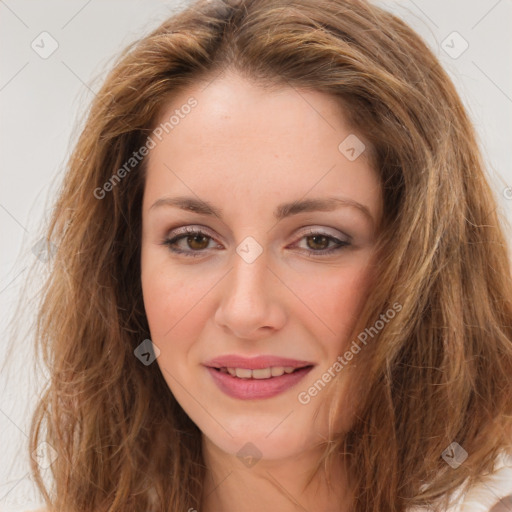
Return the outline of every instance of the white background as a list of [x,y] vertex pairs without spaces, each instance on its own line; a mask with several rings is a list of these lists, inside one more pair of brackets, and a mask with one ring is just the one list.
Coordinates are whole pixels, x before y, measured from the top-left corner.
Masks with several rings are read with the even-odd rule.
[[[1,434],[0,493],[0,510],[27,510],[41,504],[29,475],[27,437],[30,413],[40,388],[33,370],[34,359],[28,337],[9,338],[7,326],[14,316],[13,309],[29,266],[35,258],[31,248],[39,241],[38,230],[50,210],[52,199],[77,132],[77,123],[92,99],[113,57],[127,44],[152,30],[187,1],[125,0],[46,1],[0,0],[0,152],[1,156],[0,217],[2,251],[0,255],[0,314],[5,333],[0,352],[0,363],[10,340],[15,342],[14,356],[0,378],[0,430]],[[451,75],[477,129],[492,186],[502,215],[511,221],[512,200],[506,198],[505,188],[512,185],[511,152],[512,114],[512,37],[511,32],[512,0],[399,0],[380,3],[400,16],[422,35]],[[42,59],[31,47],[31,42],[46,30],[58,43],[58,48],[48,59]],[[450,57],[443,48],[443,41],[456,30],[470,46],[457,58]],[[31,308],[26,305],[14,320],[25,325],[33,318]],[[456,49],[461,48],[456,35],[446,41]],[[512,236],[507,226],[509,241]]]

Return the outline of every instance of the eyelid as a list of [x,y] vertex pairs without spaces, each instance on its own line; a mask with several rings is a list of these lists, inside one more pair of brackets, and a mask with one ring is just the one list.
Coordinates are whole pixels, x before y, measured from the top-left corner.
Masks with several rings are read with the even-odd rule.
[[174,237],[183,234],[187,234],[185,233],[200,231],[212,238],[216,237],[210,229],[202,225],[189,225],[170,229],[166,235],[166,237],[170,237],[170,236]]
[[[352,236],[348,234],[336,229],[336,233],[331,233],[327,231],[325,227],[322,227],[314,225],[312,226],[308,226],[306,230],[301,232],[301,237],[310,234],[323,234],[326,236],[332,236],[333,238],[346,237],[347,240],[342,240],[348,242],[352,243]],[[335,229],[334,227],[329,229]]]

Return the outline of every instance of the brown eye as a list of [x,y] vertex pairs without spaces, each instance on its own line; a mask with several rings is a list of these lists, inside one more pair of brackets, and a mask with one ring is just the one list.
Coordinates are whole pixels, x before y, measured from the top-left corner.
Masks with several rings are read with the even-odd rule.
[[190,228],[186,228],[183,234],[179,234],[163,241],[163,245],[167,245],[172,252],[193,257],[201,256],[207,249],[212,237],[197,229]]
[[[208,250],[209,243],[214,239],[212,237],[200,230],[192,228],[187,228],[183,230],[183,234],[179,234],[163,241],[163,245],[167,245],[172,252],[186,256],[196,257],[201,256]],[[333,253],[351,245],[350,241],[344,241],[322,232],[311,231],[302,236],[300,240],[306,239],[306,248],[301,248],[312,256],[319,256],[319,257]],[[333,246],[329,247],[332,242]]]
[[[330,239],[331,238],[324,235],[317,234],[319,235],[311,235],[306,237],[308,240],[308,247],[315,250],[324,250],[328,248],[330,240]],[[311,245],[309,242],[311,239],[313,242]]]
[[336,252],[352,244],[348,241],[344,241],[326,233],[314,231],[310,231],[305,233],[300,240],[306,239],[306,247],[302,249],[309,253],[312,257],[319,256],[319,257]]
[[198,235],[187,236],[186,240],[189,247],[196,250],[202,250],[207,248],[208,246],[209,241],[209,237],[201,234],[196,234]]

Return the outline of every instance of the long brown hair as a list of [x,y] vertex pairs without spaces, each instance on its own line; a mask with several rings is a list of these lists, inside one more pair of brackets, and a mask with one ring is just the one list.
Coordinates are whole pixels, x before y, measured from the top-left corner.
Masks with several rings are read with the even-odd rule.
[[[354,491],[353,512],[403,511],[408,507],[447,502],[451,493],[463,483],[472,484],[493,468],[498,454],[512,447],[512,282],[508,251],[495,198],[490,190],[472,126],[450,79],[427,46],[404,22],[382,9],[360,0],[203,0],[187,7],[122,53],[93,102],[87,120],[70,160],[46,236],[57,248],[38,312],[36,341],[51,376],[32,419],[30,451],[46,440],[58,455],[51,466],[52,486],[44,484],[39,466],[31,459],[32,473],[51,511],[82,512],[200,509],[205,469],[201,451],[201,432],[176,402],[156,364],[145,366],[134,356],[134,349],[150,336],[142,300],[140,275],[141,201],[143,192],[145,157],[104,193],[95,195],[149,138],[163,106],[179,90],[230,68],[263,86],[288,86],[334,94],[346,108],[352,128],[368,140],[383,189],[385,202],[376,281],[355,329],[363,331],[396,302],[402,309],[358,355],[354,384],[358,390],[358,411],[346,435],[331,434],[322,463],[343,452]],[[454,441],[469,454],[456,471],[440,455]],[[339,413],[333,400],[332,418]]]

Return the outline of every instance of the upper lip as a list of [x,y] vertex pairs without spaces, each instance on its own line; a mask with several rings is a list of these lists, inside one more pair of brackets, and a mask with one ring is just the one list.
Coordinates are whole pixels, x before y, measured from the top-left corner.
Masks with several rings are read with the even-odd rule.
[[261,369],[271,367],[287,367],[300,368],[314,365],[314,363],[306,361],[280,357],[269,355],[265,355],[249,358],[236,355],[226,355],[224,356],[219,356],[204,363],[205,366],[215,368],[233,368],[256,369]]

